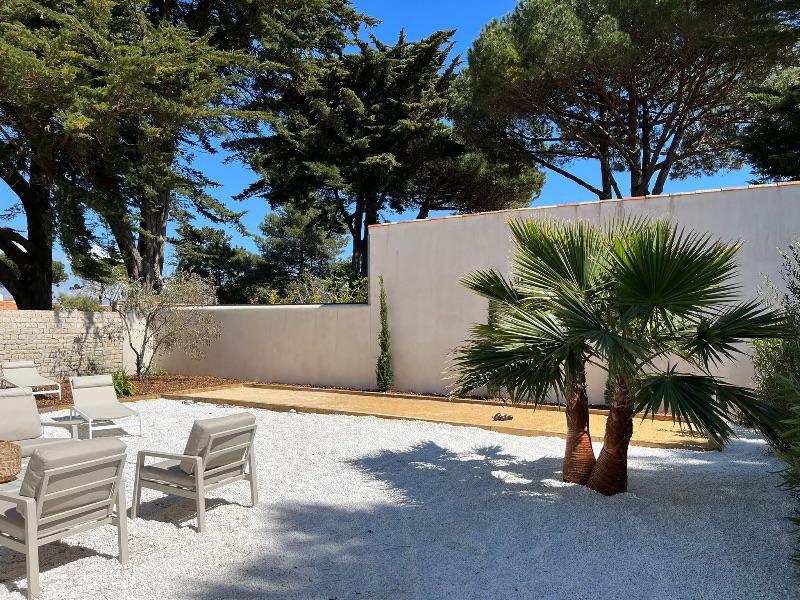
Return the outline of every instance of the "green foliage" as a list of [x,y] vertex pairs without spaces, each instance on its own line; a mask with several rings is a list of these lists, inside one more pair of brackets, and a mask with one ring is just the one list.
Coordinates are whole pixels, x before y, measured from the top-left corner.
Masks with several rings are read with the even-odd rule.
[[376,377],[378,390],[383,391],[387,391],[391,389],[393,384],[393,371],[391,354],[390,349],[390,334],[388,320],[388,309],[385,289],[382,276],[380,276],[380,314],[381,328],[379,334],[379,342],[380,352],[376,366]]
[[222,230],[206,226],[196,229],[188,222],[183,222],[177,231],[179,237],[174,240],[177,270],[197,273],[200,277],[212,279],[217,289],[217,294],[220,304],[237,304],[266,303],[264,290],[270,288],[270,272],[264,260],[258,255],[239,247],[232,247],[231,237]]
[[[603,199],[628,193],[619,182],[620,173],[629,174],[631,195],[661,194],[668,178],[680,179],[740,166],[733,149],[733,138],[749,115],[745,94],[753,85],[760,85],[777,66],[796,63],[798,3],[794,2],[763,2],[759,0],[699,0],[654,2],[650,0],[521,0],[515,10],[487,24],[468,52],[468,67],[461,72],[452,113],[458,131],[476,145],[517,158],[524,154],[537,165],[559,173]],[[594,180],[583,179],[569,167],[574,160],[596,159],[600,177]]]
[[347,242],[344,236],[321,224],[328,220],[322,217],[320,208],[310,206],[302,212],[292,206],[284,206],[267,215],[260,225],[262,236],[257,241],[263,259],[270,274],[269,286],[285,291],[291,281],[299,279],[302,274],[307,274],[315,278],[327,278],[331,273],[332,267]]
[[119,284],[116,289],[117,298],[125,303],[125,311],[119,311],[120,334],[124,334],[135,357],[137,377],[142,378],[150,374],[154,360],[158,357],[177,350],[196,360],[204,358],[204,349],[221,335],[221,326],[205,307],[216,303],[216,291],[213,282],[194,273],[178,272],[173,276],[163,280],[157,290],[143,286],[139,280],[127,280]]
[[297,278],[291,281],[287,287],[285,294],[281,294],[278,290],[269,290],[267,303],[272,304],[341,304],[366,303],[368,298],[368,282],[367,278],[351,279],[342,275],[335,274],[325,278],[314,277],[311,273],[304,272]]
[[379,223],[382,214],[417,209],[422,217],[432,210],[476,211],[528,204],[544,181],[525,172],[519,162],[507,161],[495,172],[491,155],[473,151],[456,138],[445,119],[455,63],[448,61],[453,31],[440,31],[418,42],[408,42],[402,34],[392,47],[373,38],[372,43],[357,39],[352,41],[359,51],[328,58],[311,58],[307,73],[279,98],[285,109],[266,136],[261,132],[249,139],[233,141],[228,145],[261,176],[242,196],[264,196],[273,207],[292,206],[313,217],[327,233],[348,232],[353,237],[353,264],[363,278],[367,276],[368,226]]
[[754,380],[756,392],[760,400],[771,404],[782,410],[788,410],[789,403],[785,394],[785,380],[800,386],[800,242],[796,241],[789,245],[788,251],[781,251],[782,261],[781,276],[785,285],[785,291],[780,289],[772,282],[767,280],[766,291],[767,301],[776,309],[784,312],[788,334],[778,339],[755,340],[753,344],[755,351],[753,359],[755,370]]
[[117,396],[123,397],[136,395],[136,386],[134,381],[130,379],[127,373],[123,368],[112,372],[112,379]]
[[761,88],[754,91],[749,96],[752,107],[756,114],[754,122],[747,126],[741,136],[739,149],[751,167],[759,182],[784,181],[800,179],[800,84],[794,83],[788,86],[779,88]]
[[85,293],[78,293],[70,295],[62,292],[58,294],[54,310],[74,310],[84,312],[96,312],[101,310],[101,306],[97,299]]

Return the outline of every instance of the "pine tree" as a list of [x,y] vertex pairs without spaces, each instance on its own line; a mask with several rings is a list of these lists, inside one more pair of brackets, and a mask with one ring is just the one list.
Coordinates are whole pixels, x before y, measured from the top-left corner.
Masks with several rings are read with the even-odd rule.
[[390,334],[388,322],[388,310],[385,290],[382,276],[380,276],[380,311],[381,329],[379,335],[380,354],[376,366],[376,376],[378,389],[381,391],[387,391],[391,389],[393,382],[393,375],[392,362],[390,350]]

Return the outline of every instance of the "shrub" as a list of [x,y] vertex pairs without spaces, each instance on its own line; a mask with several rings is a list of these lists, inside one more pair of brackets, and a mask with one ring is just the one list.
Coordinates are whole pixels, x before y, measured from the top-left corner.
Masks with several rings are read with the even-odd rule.
[[380,313],[381,326],[379,337],[380,352],[376,367],[376,376],[378,389],[381,391],[387,391],[391,389],[393,382],[393,372],[391,355],[390,350],[390,335],[388,321],[388,309],[385,290],[382,275],[380,278]]
[[100,302],[96,298],[85,293],[79,293],[71,295],[62,292],[58,294],[57,302],[53,307],[55,311],[64,310],[74,310],[84,312],[96,312],[101,310]]
[[781,275],[786,287],[786,292],[781,290],[767,278],[765,296],[772,305],[783,310],[785,314],[790,334],[780,339],[754,340],[753,345],[755,350],[753,360],[755,371],[754,381],[756,394],[760,399],[786,411],[789,407],[782,380],[787,380],[795,384],[800,384],[800,242],[794,241],[786,252],[781,251],[782,263]]
[[112,378],[115,390],[117,395],[122,397],[135,395],[136,389],[135,383],[130,378],[124,369],[120,369],[112,372]]

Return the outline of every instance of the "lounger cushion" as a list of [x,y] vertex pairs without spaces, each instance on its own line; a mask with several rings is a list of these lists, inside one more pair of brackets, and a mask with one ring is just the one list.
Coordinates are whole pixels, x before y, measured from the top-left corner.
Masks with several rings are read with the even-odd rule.
[[7,361],[3,362],[0,366],[4,369],[27,368],[36,368],[34,361],[26,361]]
[[[253,426],[255,422],[255,415],[245,412],[224,417],[196,420],[194,423],[183,454],[191,456],[201,456],[209,443],[211,435],[225,432],[243,427]],[[246,431],[218,439],[214,451],[244,443],[251,439],[252,435],[250,431]],[[205,470],[243,459],[244,451],[240,449],[228,453],[224,453],[213,458],[205,465]],[[180,467],[185,473],[190,474],[194,473],[195,461],[184,460],[180,463]]]
[[[194,474],[188,474],[184,472],[181,466],[181,461],[169,459],[149,465],[144,466],[139,470],[140,479],[171,484],[184,488],[191,489],[195,489],[195,478]],[[208,477],[204,477],[204,485],[214,484],[231,477],[242,475],[244,469],[240,466],[229,469],[225,469]]]
[[44,446],[48,446],[54,444],[74,443],[78,441],[72,438],[35,438],[31,439],[15,440],[13,442],[21,448],[21,453],[23,458],[32,456],[34,452]]
[[59,386],[58,382],[42,377],[38,372],[35,365],[32,361],[12,361],[2,363],[3,374],[3,378],[7,381],[19,387],[36,387]]
[[[117,438],[109,437],[78,441],[66,444],[59,444],[37,449],[31,457],[20,490],[20,495],[30,497],[37,497],[46,470],[50,470],[74,464],[117,455],[126,452],[126,445]],[[78,471],[70,473],[67,478],[69,482],[64,486],[51,477],[48,491],[56,491],[65,487],[71,488],[84,483],[89,483],[109,476],[105,467],[101,468],[93,467],[88,469],[83,473]]]
[[107,406],[118,402],[111,376],[107,375],[70,377],[70,385],[73,391],[74,403],[77,408],[85,407],[89,408],[97,406]]
[[0,390],[0,412],[3,416],[0,420],[0,441],[13,441],[40,437],[42,433],[41,422],[35,399],[30,388],[14,388]]

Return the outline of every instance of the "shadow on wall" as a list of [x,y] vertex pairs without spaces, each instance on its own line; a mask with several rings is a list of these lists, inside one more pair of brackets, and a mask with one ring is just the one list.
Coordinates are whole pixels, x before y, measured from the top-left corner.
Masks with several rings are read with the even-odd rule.
[[[583,487],[561,483],[561,457],[521,460],[494,447],[477,448],[470,456],[459,455],[430,442],[402,452],[387,452],[349,464],[387,491],[387,503],[359,504],[357,489],[340,491],[349,498],[347,506],[275,503],[259,510],[260,535],[266,541],[261,552],[251,554],[225,577],[226,583],[198,588],[196,582],[186,581],[187,598],[347,599],[418,598],[618,598],[623,589],[628,597],[707,598],[709,573],[715,582],[727,582],[745,598],[748,586],[758,585],[742,579],[740,574],[780,568],[756,552],[736,553],[736,560],[730,560],[729,549],[747,548],[750,542],[767,535],[743,513],[731,528],[731,513],[720,514],[719,506],[732,502],[755,481],[762,483],[767,469],[762,462],[731,475],[720,465],[733,459],[726,453],[705,453],[679,466],[679,477],[646,467],[631,472],[633,493],[608,499]],[[779,520],[775,506],[758,508]],[[682,569],[680,588],[675,583],[676,563]],[[764,590],[753,588],[751,597],[763,597]],[[787,574],[775,575],[776,586]]]
[[62,331],[61,335],[54,334],[52,339],[56,340],[57,344],[48,344],[48,362],[51,366],[51,375],[64,379],[73,375],[87,375],[105,373],[121,368],[122,364],[121,336],[118,318],[115,314],[90,312],[64,311],[55,311],[54,316],[55,331]]

